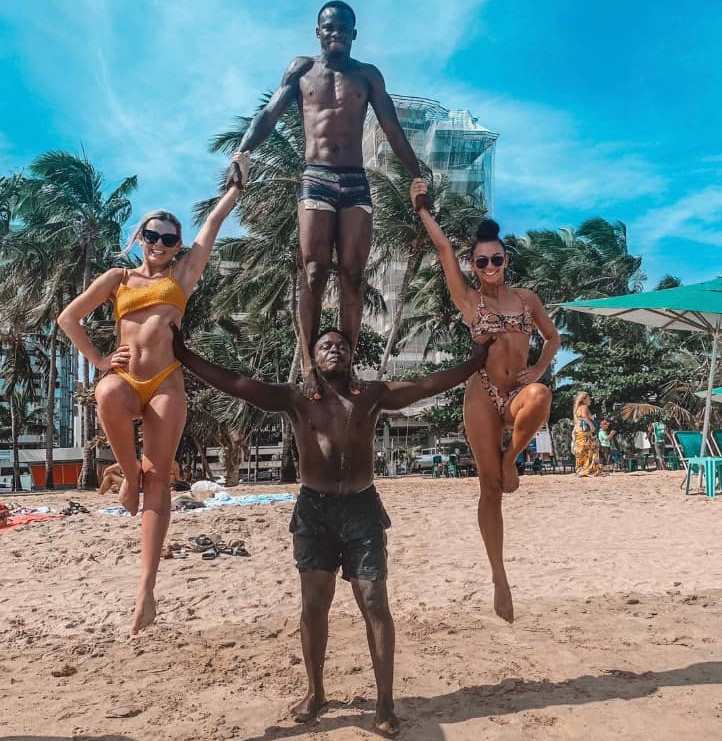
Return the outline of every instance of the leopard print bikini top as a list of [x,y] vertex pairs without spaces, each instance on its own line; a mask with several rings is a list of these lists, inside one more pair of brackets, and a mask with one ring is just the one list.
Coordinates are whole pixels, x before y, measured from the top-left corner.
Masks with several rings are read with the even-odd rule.
[[534,330],[534,323],[529,308],[522,299],[522,311],[518,313],[499,313],[491,311],[486,307],[483,295],[480,291],[480,299],[474,319],[468,325],[473,339],[487,335],[501,334],[509,332],[520,332],[530,337]]

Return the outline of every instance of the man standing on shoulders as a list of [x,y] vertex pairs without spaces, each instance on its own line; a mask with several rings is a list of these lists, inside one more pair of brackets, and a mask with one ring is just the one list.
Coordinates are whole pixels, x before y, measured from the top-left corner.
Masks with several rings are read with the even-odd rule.
[[336,328],[320,335],[312,349],[323,393],[319,401],[310,400],[293,384],[271,384],[249,379],[210,363],[186,348],[179,330],[173,325],[175,356],[202,380],[265,411],[285,412],[290,418],[298,448],[301,488],[291,520],[296,564],[300,574],[302,603],[301,638],[309,692],[291,711],[296,722],[306,722],[316,717],[326,704],[323,674],[328,633],[328,616],[335,591],[337,570],[341,567],[343,578],[350,581],[356,601],[364,618],[377,687],[376,730],[389,736],[399,733],[399,722],[394,712],[393,687],[395,632],[387,595],[386,529],[392,524],[374,487],[374,440],[377,418],[383,410],[399,410],[421,399],[452,389],[484,366],[487,347],[482,346],[475,357],[461,365],[408,382],[368,382],[355,394],[351,392],[351,341]]
[[368,105],[372,107],[392,149],[413,178],[420,177],[420,168],[415,155],[401,128],[392,100],[386,91],[383,77],[376,67],[350,58],[351,46],[357,35],[355,13],[347,3],[334,0],[323,5],[317,17],[316,34],[322,50],[318,57],[297,56],[287,68],[280,85],[267,104],[252,121],[238,149],[250,152],[269,136],[281,115],[293,102],[297,102],[304,124],[306,166],[297,193],[301,262],[304,274],[300,292],[299,317],[302,340],[304,387],[309,398],[320,398],[321,388],[311,352],[319,330],[322,305],[334,244],[336,249],[340,290],[340,328],[351,342],[352,352],[356,347],[361,325],[363,279],[371,245],[372,205],[369,186],[363,166],[362,136]]

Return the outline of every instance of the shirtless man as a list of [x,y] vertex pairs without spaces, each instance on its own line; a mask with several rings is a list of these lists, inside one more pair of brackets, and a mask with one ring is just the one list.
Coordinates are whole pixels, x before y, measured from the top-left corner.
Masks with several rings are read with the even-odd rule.
[[486,347],[464,364],[409,382],[369,382],[355,394],[350,391],[351,343],[339,330],[329,330],[318,337],[312,351],[323,393],[320,401],[309,400],[295,385],[266,383],[247,378],[207,362],[186,348],[178,328],[173,327],[175,354],[180,361],[202,379],[228,394],[241,398],[263,410],[286,413],[290,417],[298,447],[302,485],[289,527],[294,536],[294,555],[300,575],[302,601],[301,639],[308,680],[308,694],[290,711],[297,722],[305,722],[316,717],[326,703],[323,675],[328,629],[328,616],[335,589],[335,573],[341,565],[343,578],[350,581],[358,605],[366,623],[367,636],[377,687],[376,730],[388,735],[397,735],[400,723],[394,713],[393,682],[395,633],[387,596],[386,530],[391,524],[373,484],[374,438],[377,419],[383,409],[396,410],[459,385],[484,365]]
[[330,266],[332,249],[336,246],[340,292],[340,325],[355,350],[361,325],[363,279],[371,242],[371,195],[363,166],[362,143],[363,125],[370,102],[391,147],[412,177],[421,177],[417,159],[400,126],[392,100],[386,91],[383,77],[376,67],[350,58],[351,46],[357,35],[354,11],[346,3],[335,0],[324,5],[318,13],[316,35],[320,41],[321,53],[318,57],[296,57],[287,68],[280,86],[263,109],[252,121],[240,144],[240,151],[252,151],[270,134],[281,114],[296,101],[304,122],[306,166],[297,193],[301,261],[305,279],[301,284],[299,310],[305,391],[310,398],[319,398],[321,389],[311,353],[319,328],[322,303]]

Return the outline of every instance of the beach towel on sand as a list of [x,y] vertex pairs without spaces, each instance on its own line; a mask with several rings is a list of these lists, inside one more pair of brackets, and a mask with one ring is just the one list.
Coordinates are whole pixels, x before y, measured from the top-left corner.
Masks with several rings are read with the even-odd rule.
[[63,515],[55,515],[40,513],[33,514],[26,514],[8,517],[5,525],[0,526],[0,531],[10,529],[35,522],[41,522],[51,520],[62,519]]
[[224,492],[219,492],[213,497],[206,499],[204,503],[206,508],[213,508],[227,506],[242,506],[270,504],[280,502],[290,502],[295,501],[295,495],[288,493],[256,494],[241,496],[232,496]]

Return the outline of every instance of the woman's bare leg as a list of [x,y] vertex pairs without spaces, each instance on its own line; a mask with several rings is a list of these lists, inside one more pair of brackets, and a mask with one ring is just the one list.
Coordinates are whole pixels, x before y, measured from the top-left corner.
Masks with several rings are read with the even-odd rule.
[[513,425],[513,430],[511,443],[503,455],[502,464],[502,488],[504,492],[512,492],[519,488],[519,478],[516,466],[516,458],[519,453],[524,450],[541,426],[545,423],[549,416],[552,398],[552,394],[549,388],[539,383],[533,383],[523,388],[519,393],[508,405],[506,411],[506,421]]
[[503,561],[503,535],[501,460],[501,441],[503,426],[496,407],[481,384],[476,373],[467,383],[464,401],[464,419],[466,435],[475,458],[479,477],[480,493],[478,508],[478,523],[491,568],[494,585],[494,607],[496,614],[509,622],[513,622],[513,602]]
[[143,416],[143,507],[141,541],[141,573],[131,633],[136,634],[154,621],[156,613],[154,591],[162,548],[170,519],[170,492],[169,479],[174,458],[185,423],[186,415],[186,399],[181,380],[173,375],[173,381],[166,387],[167,380],[145,408]]
[[119,494],[121,504],[133,515],[138,514],[141,468],[136,455],[134,421],[141,413],[141,405],[138,396],[124,380],[115,374],[107,374],[97,385],[95,394],[97,405],[98,415],[116,460],[122,468],[125,478],[121,484]]

